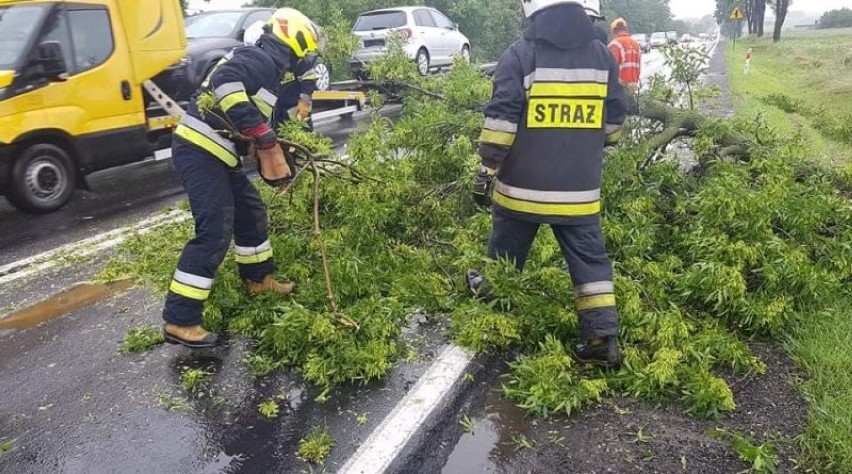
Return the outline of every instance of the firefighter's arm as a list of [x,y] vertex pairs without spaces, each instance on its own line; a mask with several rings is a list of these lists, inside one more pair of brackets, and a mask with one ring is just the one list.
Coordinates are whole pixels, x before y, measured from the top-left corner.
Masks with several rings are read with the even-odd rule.
[[297,107],[297,117],[302,120],[308,120],[312,112],[312,98],[313,94],[318,88],[317,83],[319,76],[315,69],[317,58],[316,54],[310,54],[297,62],[294,74],[299,85],[300,91]]
[[623,86],[620,82],[618,65],[616,63],[614,57],[609,57],[609,66],[608,93],[605,104],[606,114],[606,121],[605,126],[607,146],[617,144],[621,137],[622,128],[625,121],[628,108],[628,98]]
[[254,138],[258,148],[265,149],[274,146],[277,142],[277,138],[264,115],[250,98],[263,89],[263,79],[276,76],[277,72],[272,62],[258,53],[250,50],[237,50],[232,59],[218,67],[211,76],[210,81],[218,106],[227,117],[230,122],[242,133]]
[[515,52],[514,48],[509,48],[500,58],[493,77],[493,87],[492,98],[485,110],[485,123],[479,141],[479,154],[482,160],[483,168],[493,174],[502,164],[514,143],[522,117],[526,99],[525,92],[523,73],[520,61]]
[[616,64],[622,64],[623,60],[621,53],[621,49],[615,40],[609,43],[608,48],[610,52],[616,60]]

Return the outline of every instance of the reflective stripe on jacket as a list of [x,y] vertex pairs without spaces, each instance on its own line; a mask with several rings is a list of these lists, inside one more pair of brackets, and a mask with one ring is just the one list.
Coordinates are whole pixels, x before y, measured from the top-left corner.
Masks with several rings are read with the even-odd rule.
[[603,154],[606,136],[618,133],[624,121],[627,103],[623,88],[619,83],[617,65],[604,44],[595,39],[573,49],[561,49],[547,42],[527,40],[516,42],[502,55],[495,72],[492,99],[485,111],[486,121],[480,140],[480,154],[486,167],[499,169],[493,196],[495,210],[522,219],[551,224],[583,224],[596,221],[601,210],[600,194]]
[[641,76],[641,47],[638,42],[633,39],[626,33],[621,33],[609,44],[609,48],[619,66],[619,76],[621,81],[632,88],[634,87],[638,88]]

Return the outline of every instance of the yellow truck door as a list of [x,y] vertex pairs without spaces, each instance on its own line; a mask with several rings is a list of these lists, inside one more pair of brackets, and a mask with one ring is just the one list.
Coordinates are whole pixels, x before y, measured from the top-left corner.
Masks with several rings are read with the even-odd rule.
[[42,41],[59,41],[69,74],[65,81],[52,83],[43,89],[45,115],[51,116],[52,125],[75,137],[79,148],[83,150],[81,167],[88,172],[136,160],[147,146],[145,111],[141,91],[134,83],[132,63],[120,16],[113,1],[76,0],[63,2],[53,13],[43,31]]

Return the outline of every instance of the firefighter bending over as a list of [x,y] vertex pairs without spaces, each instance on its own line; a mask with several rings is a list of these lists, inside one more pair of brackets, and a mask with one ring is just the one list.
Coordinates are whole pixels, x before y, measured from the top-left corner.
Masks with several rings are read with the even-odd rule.
[[[195,226],[195,236],[184,248],[171,283],[163,312],[165,337],[168,342],[195,348],[209,347],[218,343],[218,336],[202,329],[202,308],[212,289],[215,274],[229,249],[232,236],[235,242],[235,258],[249,294],[269,292],[286,296],[293,291],[293,284],[275,281],[272,243],[269,239],[267,212],[259,194],[242,169],[241,157],[248,153],[248,146],[221,136],[218,131],[235,130],[250,138],[257,155],[260,174],[266,183],[275,187],[284,187],[291,181],[294,170],[277,141],[275,126],[287,117],[281,110],[276,93],[282,89],[282,80],[289,74],[309,81],[317,55],[319,37],[315,26],[306,16],[294,9],[285,8],[276,11],[267,23],[257,44],[237,48],[220,62],[193,98],[189,109],[175,132],[173,147],[174,165],[187,192]],[[201,110],[198,98],[209,93],[215,97],[215,106],[210,110]],[[309,113],[308,105],[302,105],[299,113]]]

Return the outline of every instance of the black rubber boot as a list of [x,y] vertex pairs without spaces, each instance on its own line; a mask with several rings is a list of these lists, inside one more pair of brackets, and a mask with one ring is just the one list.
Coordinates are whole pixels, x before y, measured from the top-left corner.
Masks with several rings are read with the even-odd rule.
[[607,369],[618,370],[622,364],[622,357],[617,337],[611,336],[603,339],[602,343],[598,344],[594,344],[590,341],[585,344],[578,345],[575,349],[575,355],[578,361],[584,364],[595,365]]

